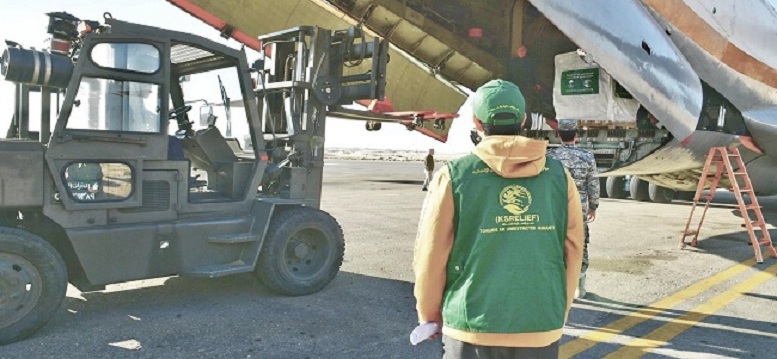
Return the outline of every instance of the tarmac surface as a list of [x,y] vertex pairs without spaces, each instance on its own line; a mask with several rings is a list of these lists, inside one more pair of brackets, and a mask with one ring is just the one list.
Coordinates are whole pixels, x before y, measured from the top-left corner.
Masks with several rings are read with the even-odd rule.
[[[0,347],[0,358],[432,358],[439,358],[443,349],[439,340],[412,346],[407,339],[416,322],[413,293],[412,252],[420,208],[425,194],[421,189],[424,168],[420,162],[327,161],[322,208],[336,216],[346,237],[346,257],[338,277],[320,293],[291,298],[272,294],[248,274],[216,279],[164,278],[113,285],[101,292],[81,293],[71,287],[59,312],[43,329],[26,340]],[[660,204],[603,198],[596,221],[591,224],[590,263],[587,298],[575,302],[562,340],[561,357],[592,358],[773,358],[777,327],[777,260],[765,254],[764,264],[756,264],[732,195],[718,192],[702,226],[698,248],[677,249],[691,206],[689,202]],[[759,198],[772,235],[777,235],[777,197]]]

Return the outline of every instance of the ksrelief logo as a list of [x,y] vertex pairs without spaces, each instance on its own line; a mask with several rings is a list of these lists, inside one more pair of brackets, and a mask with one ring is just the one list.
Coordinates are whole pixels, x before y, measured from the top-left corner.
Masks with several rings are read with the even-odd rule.
[[532,197],[530,192],[526,188],[519,185],[512,185],[504,188],[500,194],[500,203],[503,207],[506,210],[512,214],[517,216],[527,212],[532,202]]

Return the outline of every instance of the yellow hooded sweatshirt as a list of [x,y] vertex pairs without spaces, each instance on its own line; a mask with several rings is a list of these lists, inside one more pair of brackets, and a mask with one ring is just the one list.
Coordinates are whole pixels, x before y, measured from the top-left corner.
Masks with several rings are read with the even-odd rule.
[[[414,255],[415,293],[419,323],[443,322],[441,312],[442,301],[446,280],[446,268],[454,240],[454,203],[449,170],[446,165],[436,173],[429,188],[421,213]],[[488,136],[472,151],[497,174],[506,178],[530,177],[538,175],[545,166],[547,141],[538,141],[519,136]],[[580,275],[583,249],[583,222],[581,204],[575,184],[567,170],[568,212],[569,216],[564,249],[567,285],[567,317],[571,306]],[[451,338],[476,345],[514,347],[545,347],[561,338],[563,329],[531,333],[479,333],[463,331],[443,326],[443,333]]]

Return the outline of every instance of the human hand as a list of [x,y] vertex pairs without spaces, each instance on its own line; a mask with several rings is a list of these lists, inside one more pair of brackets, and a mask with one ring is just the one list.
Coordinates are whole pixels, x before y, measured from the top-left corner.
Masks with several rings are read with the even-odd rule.
[[596,217],[596,211],[589,211],[587,215],[587,222],[589,222],[589,223],[594,221]]

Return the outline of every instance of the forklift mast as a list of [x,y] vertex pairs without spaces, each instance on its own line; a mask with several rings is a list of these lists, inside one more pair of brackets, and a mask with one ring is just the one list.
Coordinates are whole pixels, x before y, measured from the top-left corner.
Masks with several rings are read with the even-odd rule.
[[327,108],[334,110],[362,99],[384,99],[388,43],[377,38],[366,42],[362,28],[352,27],[347,30],[333,32],[319,28],[306,26],[273,33],[259,38],[268,54],[259,71],[261,79],[255,91],[262,120],[266,147],[272,162],[267,171],[271,177],[281,175],[281,180],[276,183],[266,182],[267,188],[261,189],[264,194],[278,193],[282,198],[303,199],[315,208],[319,206],[324,155],[325,131]]

